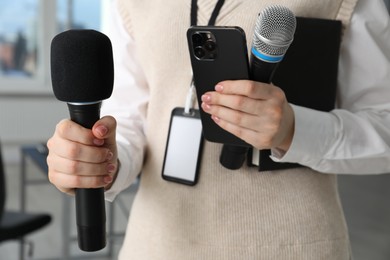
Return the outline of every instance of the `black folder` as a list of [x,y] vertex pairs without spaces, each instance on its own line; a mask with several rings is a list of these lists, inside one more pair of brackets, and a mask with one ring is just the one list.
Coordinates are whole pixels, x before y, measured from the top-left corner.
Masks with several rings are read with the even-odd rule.
[[[321,111],[329,111],[335,108],[336,99],[338,68],[339,55],[342,32],[342,25],[341,21],[310,18],[297,17],[297,26],[293,42],[287,52],[283,60],[279,65],[272,80],[273,84],[281,88],[285,93],[288,101],[293,104]],[[297,167],[302,165],[291,163],[282,163],[274,162],[270,157],[270,150],[260,150],[259,171],[267,171]],[[248,163],[251,164],[252,156],[251,151],[248,156]]]

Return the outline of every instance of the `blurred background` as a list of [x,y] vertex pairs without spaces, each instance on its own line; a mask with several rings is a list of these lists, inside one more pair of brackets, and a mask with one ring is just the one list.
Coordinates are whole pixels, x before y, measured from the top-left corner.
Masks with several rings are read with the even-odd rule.
[[[89,29],[102,30],[109,0],[0,0],[0,138],[3,154],[6,184],[6,196],[5,208],[10,211],[47,212],[52,218],[51,223],[28,235],[22,243],[18,240],[0,241],[0,260],[20,259],[20,254],[27,258],[38,259],[115,259],[122,240],[132,200],[137,188],[136,184],[131,187],[112,204],[107,204],[109,231],[109,246],[104,250],[95,254],[85,254],[79,250],[75,241],[73,198],[60,194],[55,188],[48,184],[45,166],[45,142],[51,135],[57,122],[63,118],[68,118],[68,111],[65,105],[53,98],[50,81],[49,58],[50,41],[57,33],[69,29]],[[390,260],[390,175],[377,176],[340,176],[339,180],[340,192],[350,231],[354,260]],[[390,0],[384,0],[389,9]]]

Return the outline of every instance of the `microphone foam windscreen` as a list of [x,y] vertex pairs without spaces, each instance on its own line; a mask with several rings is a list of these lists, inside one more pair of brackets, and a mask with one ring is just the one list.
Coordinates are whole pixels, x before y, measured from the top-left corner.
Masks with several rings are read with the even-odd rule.
[[61,33],[54,37],[51,44],[51,77],[53,90],[57,99],[67,102],[91,102],[104,100],[110,97],[113,89],[114,68],[111,42],[107,36],[95,30],[70,30]]

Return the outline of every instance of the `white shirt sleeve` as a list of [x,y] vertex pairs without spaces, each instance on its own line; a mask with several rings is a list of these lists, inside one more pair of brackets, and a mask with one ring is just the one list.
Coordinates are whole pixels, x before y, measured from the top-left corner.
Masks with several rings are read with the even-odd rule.
[[111,115],[115,117],[117,122],[117,130],[116,134],[118,149],[118,155],[120,163],[119,171],[115,181],[112,186],[105,194],[107,200],[112,201],[119,192],[126,188],[135,181],[141,170],[142,166],[146,140],[145,136],[146,114],[147,105],[149,98],[149,92],[144,73],[138,63],[136,52],[136,46],[134,41],[124,27],[122,20],[116,5],[116,1],[113,1],[111,12],[105,18],[105,32],[111,40],[113,48],[114,66],[114,86],[112,96],[107,100],[103,102],[102,111],[102,115]]
[[346,31],[341,46],[338,89],[339,108],[329,113],[321,112],[293,105],[295,116],[295,131],[292,144],[289,150],[284,154],[277,150],[273,150],[273,160],[281,162],[296,162],[324,173],[364,174],[389,173],[390,169],[390,22],[387,10],[382,0],[359,0],[349,27]]

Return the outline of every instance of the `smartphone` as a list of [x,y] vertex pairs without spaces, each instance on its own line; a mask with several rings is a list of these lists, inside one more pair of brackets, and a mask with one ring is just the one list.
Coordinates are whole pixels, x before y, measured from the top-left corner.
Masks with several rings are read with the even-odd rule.
[[[230,27],[222,26],[192,26],[187,31],[187,37],[195,86],[199,106],[201,103],[201,97],[205,92],[212,91],[217,83],[224,80],[234,80],[249,79],[249,65],[247,47],[245,32],[240,27],[234,26]],[[200,113],[204,136],[206,140],[219,143],[242,146],[250,146],[246,142],[221,128],[212,120],[210,115],[204,112],[200,106]]]
[[199,110],[190,109],[190,113],[185,113],[184,108],[176,108],[171,112],[171,117],[167,141],[162,172],[162,178],[166,180],[179,183],[194,186],[197,182],[203,144],[202,127],[200,119]]

